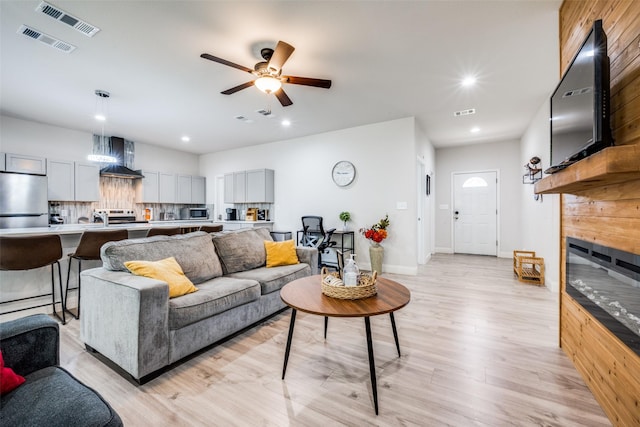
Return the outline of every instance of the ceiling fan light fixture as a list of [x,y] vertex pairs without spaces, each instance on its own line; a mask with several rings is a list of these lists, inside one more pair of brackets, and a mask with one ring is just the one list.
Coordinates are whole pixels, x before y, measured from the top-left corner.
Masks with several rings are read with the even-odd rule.
[[281,81],[279,79],[269,76],[263,76],[255,80],[254,85],[260,90],[268,94],[272,93],[280,89],[282,85]]

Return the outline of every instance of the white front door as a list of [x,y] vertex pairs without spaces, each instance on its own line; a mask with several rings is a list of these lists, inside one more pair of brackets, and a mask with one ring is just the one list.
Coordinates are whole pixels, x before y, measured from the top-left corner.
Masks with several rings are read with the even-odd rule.
[[469,173],[454,173],[454,203],[453,208],[454,234],[454,253],[486,255],[497,256],[497,171]]

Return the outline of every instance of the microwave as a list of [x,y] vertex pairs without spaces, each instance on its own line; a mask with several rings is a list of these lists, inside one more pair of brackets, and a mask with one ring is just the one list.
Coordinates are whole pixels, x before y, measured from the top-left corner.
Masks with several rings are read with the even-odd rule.
[[180,219],[209,219],[209,210],[206,208],[181,208],[180,213]]

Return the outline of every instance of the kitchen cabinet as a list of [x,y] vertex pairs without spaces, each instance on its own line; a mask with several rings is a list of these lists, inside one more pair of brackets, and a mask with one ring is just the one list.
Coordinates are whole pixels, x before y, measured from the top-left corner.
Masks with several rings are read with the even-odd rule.
[[224,203],[228,203],[230,204],[234,202],[233,185],[233,174],[231,173],[226,173],[228,174],[224,174],[224,192],[223,196],[224,200]]
[[6,153],[5,158],[5,170],[8,172],[13,172],[33,174],[46,175],[46,159],[42,157],[31,156]]
[[48,200],[55,201],[71,201],[75,200],[75,171],[74,162],[70,161],[62,160],[47,159],[48,196]]
[[159,172],[159,203],[176,203],[176,175],[174,174]]
[[143,170],[142,172],[145,178],[136,181],[136,203],[159,203],[159,172]]
[[177,186],[176,203],[189,204],[205,204],[205,177],[186,175],[177,175]]
[[245,201],[251,203],[274,203],[274,171],[269,169],[261,169],[259,170],[254,170],[246,171],[246,197]]
[[98,164],[90,163],[82,163],[63,160],[47,159],[46,164],[47,169],[48,191],[48,200],[63,201],[80,201],[87,202],[100,200],[99,179],[99,172],[100,168]]
[[206,178],[199,176],[191,176],[191,204],[206,204]]
[[5,161],[6,157],[6,153],[0,153],[0,171],[5,171],[6,169],[5,165],[6,165]]
[[100,165],[93,163],[83,163],[75,162],[75,201],[100,201],[100,188],[99,184],[100,170]]
[[240,171],[227,174],[224,175],[224,203],[274,203],[274,171],[270,169],[257,169],[259,170]]
[[191,175],[184,175],[178,174],[176,183],[177,181],[176,203],[188,204],[191,203],[192,181]]

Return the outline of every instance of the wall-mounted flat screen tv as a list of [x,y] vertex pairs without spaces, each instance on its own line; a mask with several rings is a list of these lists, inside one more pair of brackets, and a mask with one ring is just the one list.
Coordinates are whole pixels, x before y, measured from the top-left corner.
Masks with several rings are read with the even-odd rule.
[[602,20],[597,20],[558,85],[551,98],[551,166],[544,173],[554,173],[584,158],[613,144],[611,133],[609,113],[610,71],[609,59],[607,53],[607,38],[602,26]]

